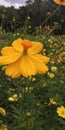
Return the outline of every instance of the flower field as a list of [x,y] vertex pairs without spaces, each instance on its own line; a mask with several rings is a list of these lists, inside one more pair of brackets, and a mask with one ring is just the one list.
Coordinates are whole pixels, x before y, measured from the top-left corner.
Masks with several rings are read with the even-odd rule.
[[[7,66],[4,61],[8,61],[9,65],[10,64],[8,60],[6,59],[7,60],[4,59],[1,63],[1,58],[0,61],[0,130],[65,130],[65,35],[57,35],[59,36],[51,35],[47,35],[47,33],[44,34],[46,35],[40,34],[30,34],[32,35],[23,32],[22,34],[18,32],[16,33],[8,33],[0,34],[0,52],[4,47],[8,46],[9,47],[12,45],[13,41],[17,40],[18,38],[30,40],[30,41],[41,42],[43,46],[43,49],[42,49],[40,54],[49,58],[49,60],[46,66],[48,67],[48,71],[45,71],[45,73],[40,74],[38,68],[35,69],[37,69],[37,73],[36,75],[32,74],[34,72],[30,72],[30,74],[27,69],[26,71],[28,75],[28,76],[24,74],[22,69],[22,74],[24,75],[19,75],[16,79],[16,77],[11,78],[11,74],[9,77],[5,72]],[[41,63],[34,61],[34,63],[40,64],[40,69],[42,65]],[[29,68],[33,65],[29,64]],[[25,61],[25,66],[26,67],[27,67],[26,64],[27,65]],[[30,45],[31,44],[28,44],[28,48]],[[24,47],[26,47],[25,44]],[[18,68],[17,68],[18,70],[20,69]]]

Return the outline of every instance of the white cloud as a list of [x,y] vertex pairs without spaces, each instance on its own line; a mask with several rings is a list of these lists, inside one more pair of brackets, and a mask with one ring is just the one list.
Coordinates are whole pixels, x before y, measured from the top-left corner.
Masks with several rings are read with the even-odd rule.
[[6,7],[14,6],[15,8],[19,8],[19,6],[21,6],[25,5],[25,1],[27,0],[1,0],[0,5],[4,5]]
[[22,4],[23,3],[24,4],[26,0],[4,0],[5,2],[12,3],[12,4],[15,3]]

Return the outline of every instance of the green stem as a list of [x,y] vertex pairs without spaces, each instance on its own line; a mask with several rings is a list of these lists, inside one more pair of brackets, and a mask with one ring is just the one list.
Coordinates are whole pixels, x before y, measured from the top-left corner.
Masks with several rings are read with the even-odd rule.
[[26,130],[31,130],[30,127],[30,123],[29,119],[27,119],[26,124]]
[[41,26],[47,22],[55,13],[59,10],[61,6],[60,6],[48,17],[43,23],[42,21]]

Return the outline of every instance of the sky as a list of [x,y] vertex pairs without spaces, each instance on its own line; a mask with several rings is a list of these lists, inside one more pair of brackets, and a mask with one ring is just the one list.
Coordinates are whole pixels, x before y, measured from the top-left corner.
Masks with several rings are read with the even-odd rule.
[[15,8],[19,8],[19,6],[24,6],[25,5],[25,1],[27,0],[1,0],[0,5],[0,6],[3,5],[6,7],[14,6]]

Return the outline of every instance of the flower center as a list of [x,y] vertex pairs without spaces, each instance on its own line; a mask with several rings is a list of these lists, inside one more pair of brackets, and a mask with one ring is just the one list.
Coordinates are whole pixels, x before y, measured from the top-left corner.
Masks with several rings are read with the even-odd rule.
[[61,114],[64,114],[64,111],[62,111]]
[[23,40],[21,44],[22,44],[24,48],[23,55],[27,55],[27,52],[28,48],[32,47],[32,45],[30,41],[28,40]]
[[32,45],[30,41],[28,40],[24,40],[23,39],[22,44],[24,48],[24,50],[26,50],[31,47],[32,47]]

